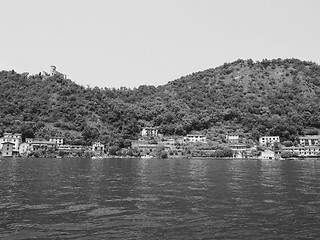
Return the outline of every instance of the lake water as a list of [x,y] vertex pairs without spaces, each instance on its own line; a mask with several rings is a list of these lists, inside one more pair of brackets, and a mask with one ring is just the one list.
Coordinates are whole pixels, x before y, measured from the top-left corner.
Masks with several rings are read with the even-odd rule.
[[282,161],[238,160],[188,159],[64,159],[19,159],[0,159],[0,239],[147,239],[320,239],[320,160],[288,160]]

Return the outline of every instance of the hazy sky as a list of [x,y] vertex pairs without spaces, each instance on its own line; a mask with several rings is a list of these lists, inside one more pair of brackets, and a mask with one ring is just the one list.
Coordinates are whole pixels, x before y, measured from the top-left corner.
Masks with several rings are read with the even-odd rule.
[[161,85],[185,75],[221,65],[226,62],[231,62],[240,58],[257,60],[279,58],[296,58],[320,63],[320,1],[314,0],[145,0],[0,0],[0,69],[9,70],[13,69],[20,73],[24,72],[37,73],[44,70],[49,71],[50,65],[56,65],[58,71],[62,72],[78,84],[111,88],[120,86],[135,87],[142,85]]

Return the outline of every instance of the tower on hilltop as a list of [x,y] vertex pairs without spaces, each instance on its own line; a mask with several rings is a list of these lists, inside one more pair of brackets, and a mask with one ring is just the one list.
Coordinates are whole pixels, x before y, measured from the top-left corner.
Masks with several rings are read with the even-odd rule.
[[56,71],[56,66],[52,65],[50,67],[50,76],[51,76],[55,75]]

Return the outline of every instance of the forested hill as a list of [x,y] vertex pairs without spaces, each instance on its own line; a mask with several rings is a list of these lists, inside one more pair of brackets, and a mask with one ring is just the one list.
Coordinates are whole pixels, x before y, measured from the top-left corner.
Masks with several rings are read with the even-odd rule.
[[29,76],[11,71],[0,71],[0,135],[6,131],[23,133],[23,137],[39,137],[48,138],[52,136],[63,136],[71,144],[89,144],[93,141],[98,140],[110,145],[115,145],[122,147],[129,145],[130,140],[137,138],[142,126],[158,126],[162,133],[168,135],[184,135],[191,132],[201,132],[207,134],[208,138],[214,140],[222,139],[225,134],[236,134],[255,140],[261,135],[280,135],[283,140],[294,140],[298,134],[315,134],[320,127],[320,66],[314,63],[292,59],[278,60],[255,62],[251,60],[240,60],[217,67],[185,76],[159,87],[149,86],[143,86],[133,89],[122,88],[116,89],[85,88],[58,76],[54,76],[44,79],[40,75]]

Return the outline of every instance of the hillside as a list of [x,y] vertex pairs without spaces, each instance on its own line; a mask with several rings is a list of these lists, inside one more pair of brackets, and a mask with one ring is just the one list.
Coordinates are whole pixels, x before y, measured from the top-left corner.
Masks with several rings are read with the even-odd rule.
[[23,137],[38,137],[63,136],[71,144],[91,144],[92,141],[99,140],[106,144],[121,147],[130,145],[130,140],[137,138],[142,127],[147,125],[158,126],[161,132],[168,135],[183,135],[195,131],[206,133],[211,140],[221,140],[225,134],[239,134],[246,138],[256,140],[261,134],[280,135],[282,139],[294,141],[298,135],[306,133],[316,133],[320,126],[320,66],[314,63],[291,59],[282,60],[278,59],[255,62],[251,60],[240,60],[217,67],[185,76],[159,87],[149,86],[143,86],[133,89],[122,88],[114,89],[85,88],[76,84],[70,80],[63,79],[59,76],[54,76],[44,79],[40,75],[28,76],[11,71],[0,71],[0,135],[6,131],[23,133]]

